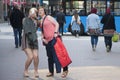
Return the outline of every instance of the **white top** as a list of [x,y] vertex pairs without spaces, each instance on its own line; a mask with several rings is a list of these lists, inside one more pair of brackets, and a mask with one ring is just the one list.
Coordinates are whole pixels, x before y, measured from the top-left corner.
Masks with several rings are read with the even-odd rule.
[[89,14],[86,21],[86,31],[88,31],[88,29],[93,29],[100,28],[100,19],[98,15],[93,13],[91,14]]
[[[73,14],[71,22],[71,26],[74,20],[75,22],[75,18]],[[77,21],[80,21],[80,16],[78,16]]]

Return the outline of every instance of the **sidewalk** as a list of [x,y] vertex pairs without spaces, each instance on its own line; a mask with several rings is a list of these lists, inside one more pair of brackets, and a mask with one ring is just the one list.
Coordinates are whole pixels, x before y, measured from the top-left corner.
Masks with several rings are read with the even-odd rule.
[[[50,77],[48,78],[46,77],[47,71],[46,69],[39,70],[39,79],[35,78],[34,77],[33,72],[34,74],[33,70],[31,70],[29,71],[30,75],[30,77],[28,78],[33,79],[40,80],[38,79],[43,80],[119,80],[120,78],[120,74],[119,76],[120,72],[120,67],[103,66],[88,66],[86,67],[72,67],[69,69],[69,73],[67,77],[65,78],[61,78],[61,74],[55,74],[54,77]],[[24,80],[28,80],[30,79],[24,78]]]
[[7,23],[0,23],[0,39],[3,38],[3,39],[7,39],[14,38],[13,31],[13,30],[11,26],[12,25],[10,25]]
[[[77,67],[72,64],[69,67],[69,73],[67,77],[65,79],[61,78],[61,74],[57,74],[55,73],[54,77],[47,78],[46,75],[48,73],[48,69],[39,69],[39,78],[34,78],[33,71],[34,70],[29,70],[30,76],[29,78],[24,78],[20,72],[19,71],[14,74],[16,75],[9,76],[11,75],[1,75],[3,73],[7,73],[1,71],[1,69],[6,70],[8,70],[8,71],[7,74],[12,74],[13,74],[12,71],[15,70],[19,70],[14,68],[16,67],[15,64],[17,63],[18,58],[19,57],[21,61],[21,57],[22,58],[26,56],[20,54],[23,52],[20,52],[22,50],[12,48],[8,51],[12,54],[7,53],[9,54],[8,58],[5,54],[7,54],[6,51],[6,47],[4,48],[5,52],[0,54],[4,54],[4,55],[0,55],[2,59],[1,60],[1,66],[3,66],[3,62],[5,66],[4,67],[0,67],[0,76],[0,80],[4,80],[6,79],[1,79],[2,77],[6,77],[10,79],[7,80],[119,80],[120,78],[120,72],[119,59],[117,59],[119,56],[119,54],[117,53],[110,53],[110,55],[103,52],[93,53],[88,53],[90,54],[85,57],[85,53],[81,51],[82,52],[78,53],[77,55],[76,51],[72,51],[76,53],[76,54],[71,54],[71,56],[76,55],[74,60],[73,59],[73,63],[79,64],[81,65]],[[0,40],[3,39],[12,39],[14,38],[12,30],[12,27],[6,23],[2,23],[1,25],[0,23]],[[68,40],[83,40],[83,41],[87,39],[88,40],[91,38],[89,37],[79,36],[81,37],[77,38],[73,37],[75,36],[63,36],[63,39]],[[115,58],[116,64],[118,64],[118,66],[114,64],[112,65],[106,66],[103,64],[103,66],[97,66],[99,65],[93,66],[93,64],[94,64],[100,61],[101,61],[101,63],[112,63],[115,61],[111,59],[113,58],[114,60]],[[41,59],[43,57],[41,52],[44,50],[41,50],[40,53],[40,62],[41,60],[40,64],[43,62],[44,63]],[[92,64],[91,65],[87,63],[87,60],[91,60]],[[14,62],[15,61],[12,55],[14,55],[14,57],[16,60],[17,58],[16,63],[11,61],[12,58]],[[83,63],[88,64],[87,66],[82,66]],[[107,57],[108,59],[109,57],[108,62],[105,61]],[[10,69],[12,69],[9,67],[14,67],[13,70],[9,70]],[[103,37],[100,37],[100,40],[103,40]],[[79,55],[80,53],[84,55],[83,56]],[[6,62],[8,61],[7,60],[11,60],[10,62]],[[19,52],[19,53],[16,54],[16,52]],[[11,65],[11,63],[14,64],[14,65]],[[21,74],[19,77],[18,74]],[[103,50],[99,47],[101,50],[101,51]],[[92,51],[87,50],[90,52]],[[85,46],[86,45],[82,46],[85,47]],[[4,51],[2,50],[0,50],[0,51]],[[10,51],[14,51],[12,52],[10,52]],[[78,59],[78,58],[82,58],[80,59]],[[22,69],[21,67],[20,71]],[[15,77],[15,79],[12,78]],[[6,45],[8,44],[3,44]],[[104,53],[103,55],[101,54]],[[82,45],[81,43],[80,45]],[[42,47],[41,49],[43,49]],[[74,50],[76,50],[75,48]],[[77,51],[79,52],[79,50]],[[77,58],[76,60],[76,56]],[[6,60],[4,59],[8,59]],[[40,36],[39,37],[40,39]],[[10,43],[10,40],[9,41]],[[9,48],[9,45],[8,46]],[[2,49],[2,46],[1,47]],[[118,51],[119,53],[119,50]],[[87,55],[87,52],[86,53]]]

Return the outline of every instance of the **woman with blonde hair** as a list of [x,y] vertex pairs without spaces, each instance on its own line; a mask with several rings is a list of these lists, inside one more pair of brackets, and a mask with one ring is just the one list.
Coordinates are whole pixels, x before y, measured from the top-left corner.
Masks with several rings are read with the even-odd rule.
[[33,61],[34,65],[34,73],[35,77],[39,77],[38,72],[38,65],[39,61],[38,52],[38,39],[36,38],[38,38],[36,33],[37,29],[37,25],[36,18],[37,16],[36,15],[37,9],[36,8],[32,8],[29,10],[29,14],[28,17],[24,18],[23,23],[23,29],[22,44],[22,48],[25,53],[27,57],[27,59],[25,63],[25,67],[24,74],[25,77],[29,77],[28,69],[32,61]]

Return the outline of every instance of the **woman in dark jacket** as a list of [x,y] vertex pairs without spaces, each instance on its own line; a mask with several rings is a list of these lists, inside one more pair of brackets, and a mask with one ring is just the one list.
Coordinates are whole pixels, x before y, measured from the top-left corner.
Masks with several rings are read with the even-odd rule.
[[[106,13],[103,17],[101,21],[101,22],[103,25],[103,31],[107,29],[107,30],[112,29],[116,30],[115,24],[115,20],[113,15],[111,15],[110,10],[110,9],[109,7],[106,11]],[[107,52],[110,52],[112,47],[112,36],[104,36],[104,39]]]

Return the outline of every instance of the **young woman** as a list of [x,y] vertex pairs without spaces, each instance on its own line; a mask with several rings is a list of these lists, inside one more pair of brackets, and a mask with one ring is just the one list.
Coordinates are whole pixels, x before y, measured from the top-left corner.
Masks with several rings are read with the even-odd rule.
[[[112,30],[116,31],[115,22],[114,16],[112,14],[111,16],[110,9],[109,7],[106,11],[106,13],[101,20],[101,22],[103,25],[103,32],[105,30],[109,30],[114,29]],[[106,51],[109,52],[111,51],[112,45],[112,36],[108,36],[104,35],[104,40],[106,48]]]
[[36,17],[36,13],[37,9],[35,8],[31,8],[29,12],[28,18],[27,16],[23,21],[23,29],[22,44],[22,48],[26,55],[27,55],[27,59],[25,63],[25,67],[24,74],[25,77],[29,77],[28,69],[32,61],[33,61],[34,65],[34,71],[35,77],[39,77],[38,72],[38,65],[39,61],[38,52],[38,41],[36,32],[37,30],[37,26],[36,28],[37,24],[35,23],[37,23],[35,19]]
[[78,14],[77,10],[75,10],[71,20],[71,24],[72,30],[75,35],[75,36],[79,36],[80,28],[80,24],[81,24],[80,20],[80,16]]
[[[88,16],[86,22],[87,20],[86,24],[87,26],[86,31],[93,30],[95,31],[96,30],[99,28],[100,28],[100,19],[98,15],[95,13],[97,13],[97,9],[96,8],[92,8],[91,11],[91,12]],[[91,43],[93,51],[97,50],[96,49],[96,48],[98,41],[98,35],[93,35],[95,34],[91,35]]]

